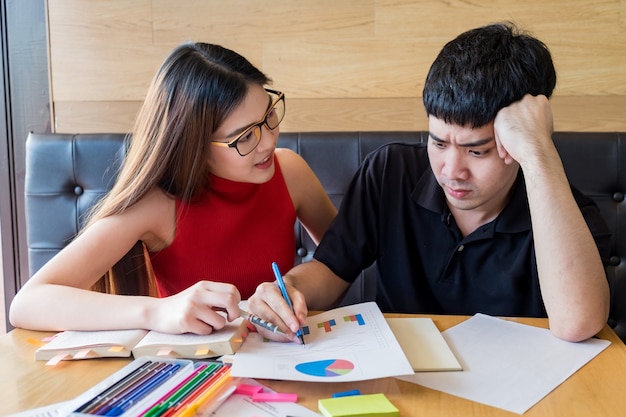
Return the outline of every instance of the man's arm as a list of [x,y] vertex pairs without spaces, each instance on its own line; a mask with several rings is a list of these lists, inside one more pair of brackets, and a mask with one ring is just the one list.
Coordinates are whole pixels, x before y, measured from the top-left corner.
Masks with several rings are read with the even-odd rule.
[[590,231],[573,196],[560,158],[552,140],[552,114],[547,97],[527,95],[521,100],[501,110],[496,117],[494,128],[499,154],[508,163],[516,161],[520,164],[526,182],[540,285],[552,332],[557,337],[571,341],[581,341],[593,336],[604,326],[608,318],[609,306],[609,288],[599,253]]

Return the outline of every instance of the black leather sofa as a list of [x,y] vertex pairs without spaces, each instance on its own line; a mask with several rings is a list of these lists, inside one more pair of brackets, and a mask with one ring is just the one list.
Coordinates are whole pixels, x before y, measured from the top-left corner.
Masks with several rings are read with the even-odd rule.
[[[70,241],[80,228],[85,211],[111,187],[124,153],[124,134],[89,134],[79,135],[30,133],[26,143],[26,165],[25,198],[30,271],[31,275]],[[626,133],[602,133],[556,132],[554,138],[569,179],[577,187],[596,201],[613,233],[610,262],[607,273],[611,289],[611,307],[609,323],[622,339],[626,342],[626,204],[624,197],[626,190]],[[392,141],[418,142],[427,140],[427,132],[321,132],[317,133],[281,133],[278,146],[289,148],[301,154],[316,173],[335,204],[339,205],[350,179],[365,155],[384,143]],[[365,271],[346,296],[344,303],[375,299],[375,266]],[[309,261],[316,247],[300,226],[296,224],[297,246],[295,250],[296,262]]]

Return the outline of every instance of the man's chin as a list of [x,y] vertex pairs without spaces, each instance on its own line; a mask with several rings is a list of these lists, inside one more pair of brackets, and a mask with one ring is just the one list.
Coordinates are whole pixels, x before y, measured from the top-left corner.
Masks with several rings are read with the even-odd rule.
[[449,207],[459,210],[466,211],[472,210],[476,209],[479,205],[473,199],[465,198],[461,199],[453,197],[449,195],[446,195],[447,202]]

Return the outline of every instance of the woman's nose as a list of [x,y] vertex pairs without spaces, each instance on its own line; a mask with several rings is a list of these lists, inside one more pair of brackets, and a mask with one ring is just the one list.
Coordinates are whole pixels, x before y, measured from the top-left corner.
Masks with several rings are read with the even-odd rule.
[[269,129],[264,123],[261,127],[261,137],[260,142],[257,147],[258,150],[265,151],[268,149],[275,148],[277,143],[277,141],[279,134],[279,129],[278,125],[275,129]]

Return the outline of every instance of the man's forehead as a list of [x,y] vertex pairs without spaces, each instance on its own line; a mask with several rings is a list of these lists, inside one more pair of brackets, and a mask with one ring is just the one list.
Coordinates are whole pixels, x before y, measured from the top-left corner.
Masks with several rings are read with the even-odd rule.
[[480,144],[484,144],[494,140],[494,136],[493,121],[479,128],[475,128],[448,123],[433,116],[429,116],[429,136],[434,140],[442,142],[455,142],[461,144],[473,144],[476,146]]

